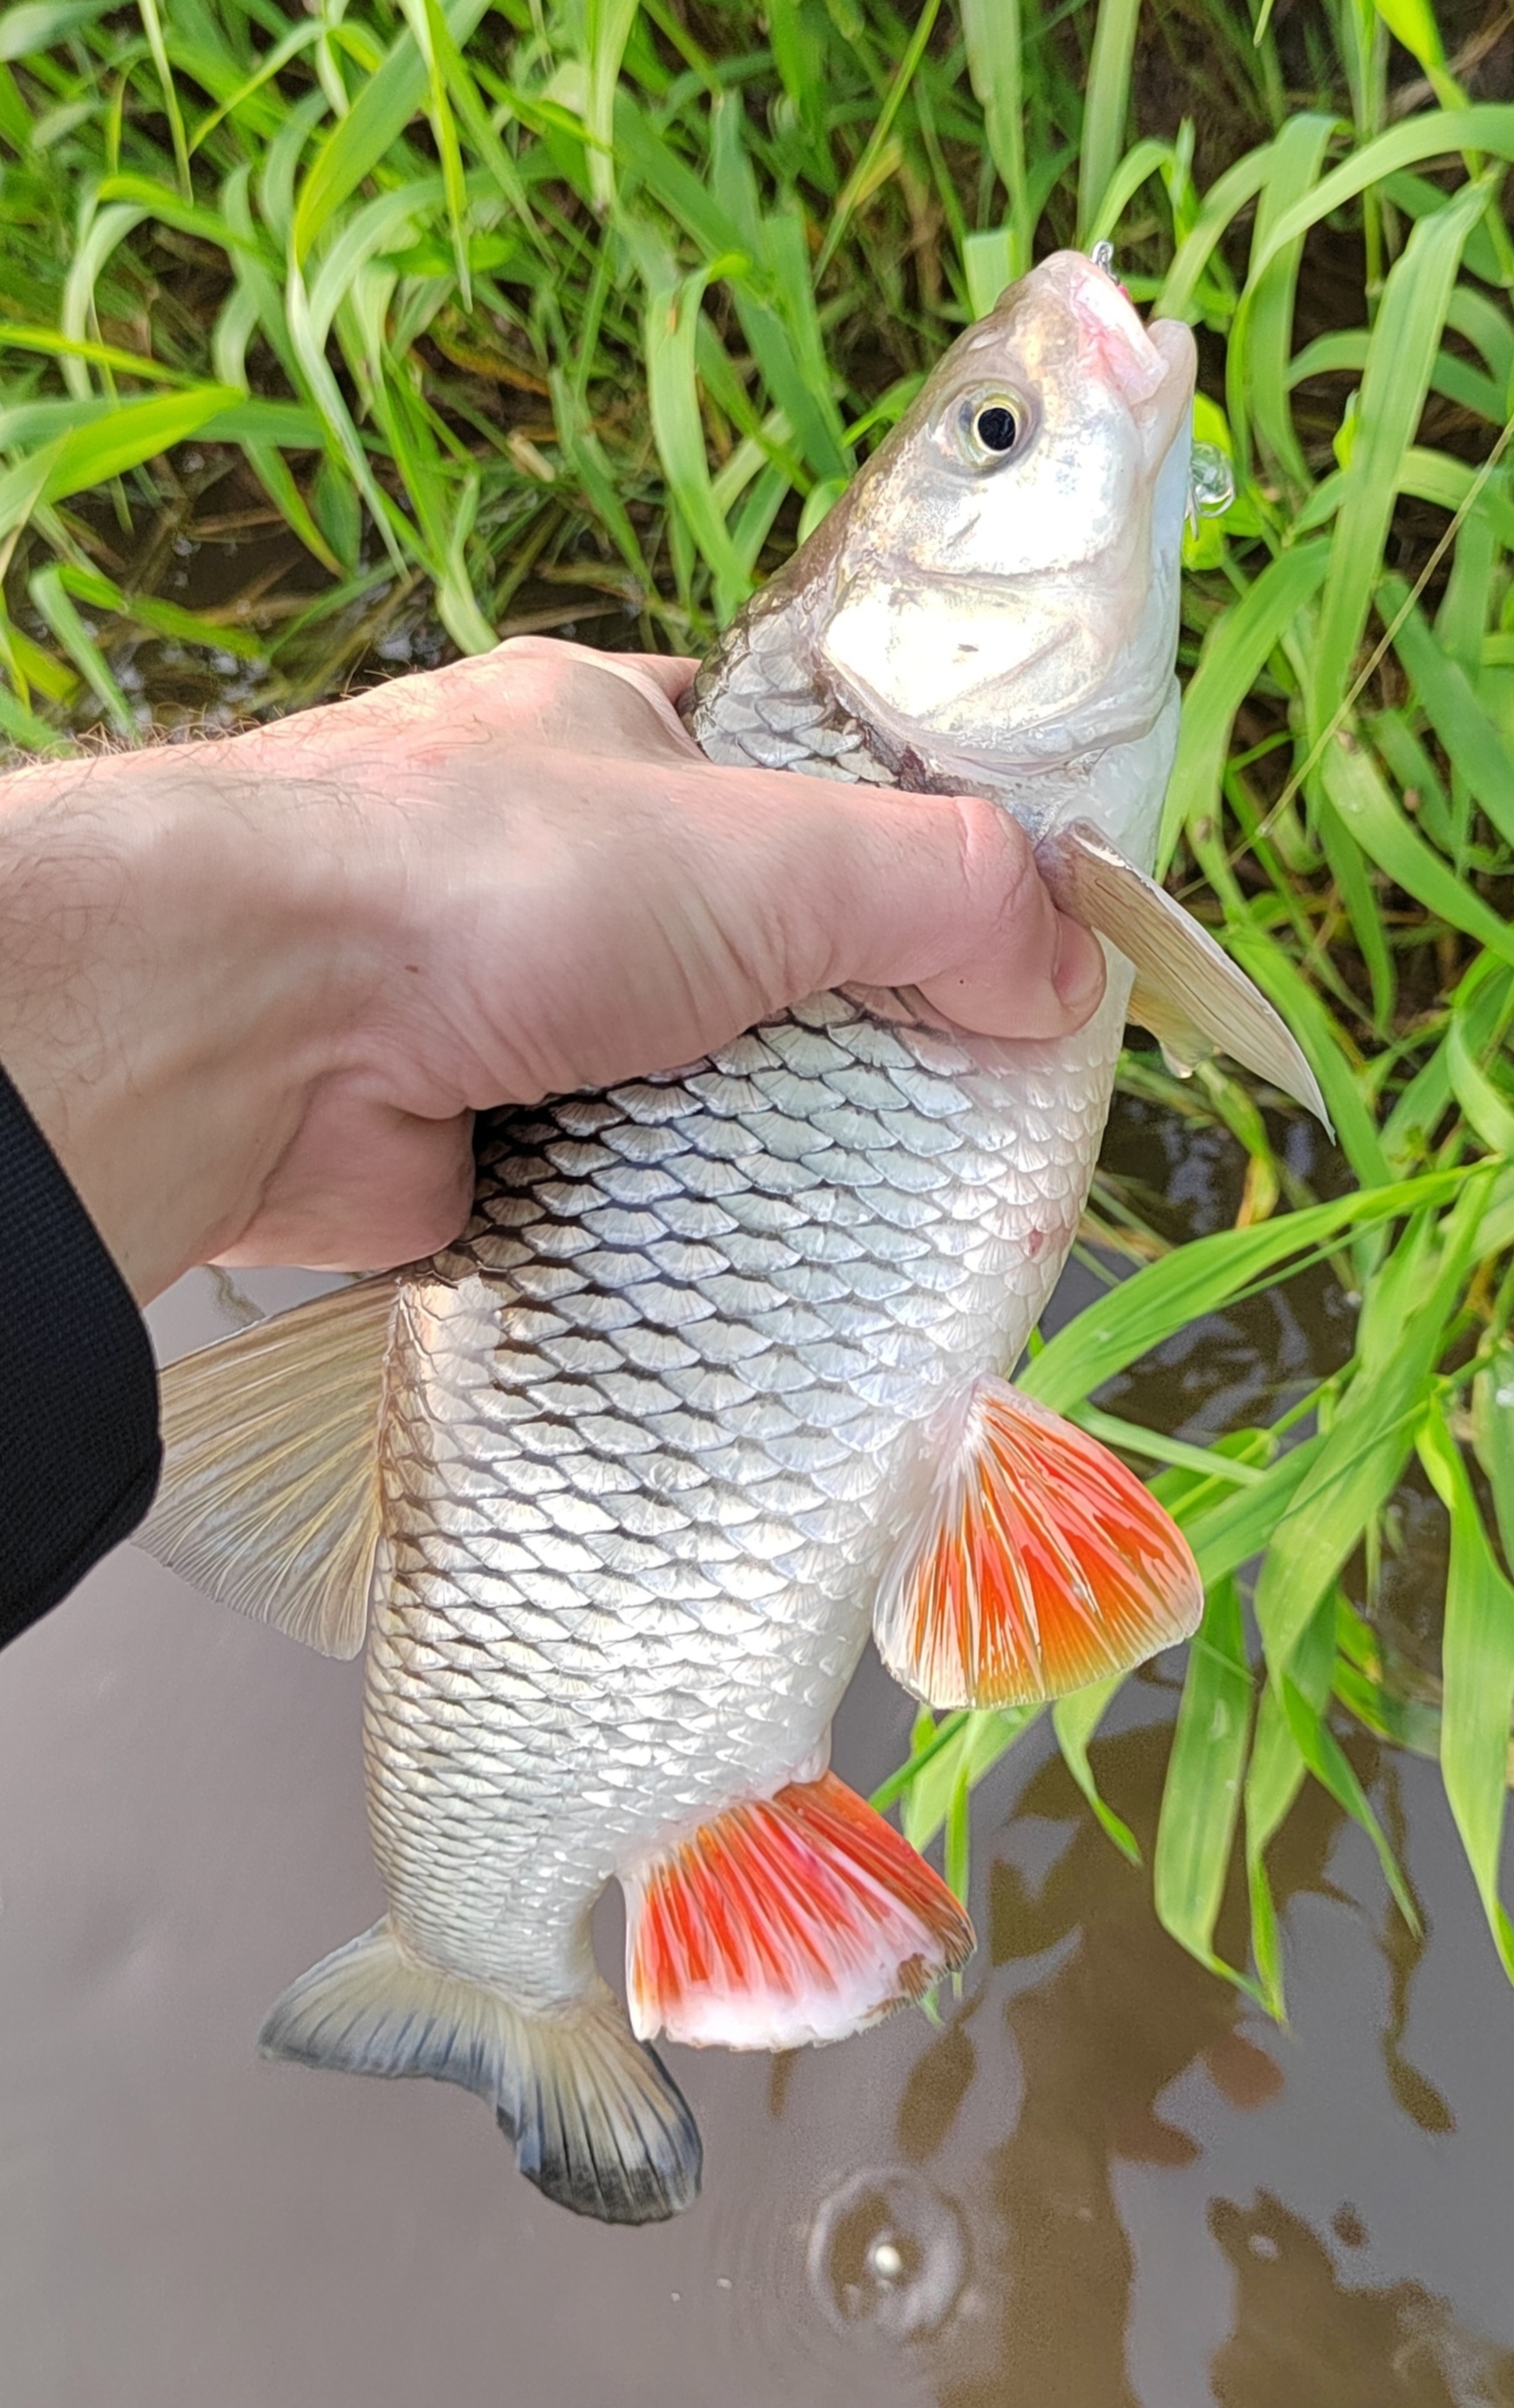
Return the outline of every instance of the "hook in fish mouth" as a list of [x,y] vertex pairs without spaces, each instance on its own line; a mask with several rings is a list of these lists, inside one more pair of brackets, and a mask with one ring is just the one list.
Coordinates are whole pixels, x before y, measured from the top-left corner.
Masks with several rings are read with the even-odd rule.
[[1093,245],[1089,255],[1094,266],[1114,280],[1114,247],[1111,241],[1105,239],[1096,242]]

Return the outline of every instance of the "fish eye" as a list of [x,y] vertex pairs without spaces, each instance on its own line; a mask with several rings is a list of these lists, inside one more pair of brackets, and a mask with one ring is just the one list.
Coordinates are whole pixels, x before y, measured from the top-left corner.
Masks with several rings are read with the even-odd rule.
[[1019,435],[1019,422],[1013,410],[1007,404],[993,404],[980,411],[975,420],[973,431],[978,441],[987,450],[995,453],[1006,453],[1013,448]]
[[972,394],[960,405],[957,428],[960,449],[974,466],[985,467],[998,465],[1024,449],[1033,418],[1028,405],[1015,393],[994,391]]

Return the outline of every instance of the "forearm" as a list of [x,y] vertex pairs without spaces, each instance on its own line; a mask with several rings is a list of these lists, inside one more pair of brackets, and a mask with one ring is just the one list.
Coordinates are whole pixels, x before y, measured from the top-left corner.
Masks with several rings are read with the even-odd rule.
[[0,1060],[64,1166],[136,1297],[146,1299],[191,1263],[211,1257],[238,1234],[329,1063],[346,960],[336,936],[329,797],[288,778],[252,794],[247,739],[36,766],[0,781]]

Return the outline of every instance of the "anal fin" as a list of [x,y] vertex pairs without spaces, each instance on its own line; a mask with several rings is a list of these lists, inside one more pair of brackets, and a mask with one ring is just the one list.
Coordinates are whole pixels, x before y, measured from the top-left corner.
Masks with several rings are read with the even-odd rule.
[[150,1553],[218,1600],[270,1624],[331,1656],[353,1657],[364,1643],[370,1579],[378,1535],[378,1440],[385,1366],[397,1291],[395,1278],[386,1275],[337,1289],[169,1365],[161,1377],[164,1465],[156,1502],[136,1537]]
[[996,1378],[976,1381],[936,1419],[922,1463],[923,1497],[880,1584],[873,1623],[879,1654],[895,1679],[936,1709],[1007,1706],[1054,1698],[1135,1664],[1193,1633],[1203,1611],[1202,1583],[1186,1540],[1146,1486],[1100,1442]]
[[951,1892],[914,1849],[862,1799],[828,1771],[816,1781],[791,1784],[771,1798],[735,1804],[626,1876],[628,2000],[636,2034],[744,2049],[778,2049],[840,2038],[925,1995],[942,1976],[964,1964],[974,1944],[972,1927]]

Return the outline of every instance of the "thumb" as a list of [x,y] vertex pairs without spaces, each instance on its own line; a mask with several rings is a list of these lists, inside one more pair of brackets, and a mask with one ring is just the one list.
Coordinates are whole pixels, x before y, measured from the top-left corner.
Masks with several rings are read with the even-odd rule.
[[[1103,949],[1090,931],[1060,911],[1036,869],[1031,839],[1010,811],[983,798],[943,796],[826,784],[840,826],[817,827],[813,806],[793,815],[815,851],[807,869],[822,887],[833,951],[828,983],[917,984],[935,1007],[962,1026],[996,1038],[1048,1039],[1068,1034],[1087,1022],[1102,997],[1107,975]],[[794,781],[812,793],[812,781]]]
[[961,1025],[990,1035],[1050,1038],[1071,1032],[1086,1023],[1103,998],[1107,972],[1103,947],[1092,931],[1059,909],[1036,868],[1031,838],[1007,810],[978,798],[964,798],[955,808],[964,833],[959,857],[971,905],[957,931],[956,960],[920,982],[933,1003]]

